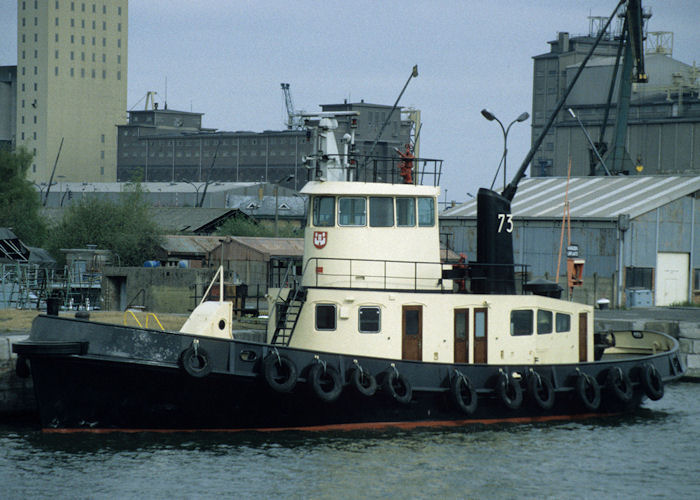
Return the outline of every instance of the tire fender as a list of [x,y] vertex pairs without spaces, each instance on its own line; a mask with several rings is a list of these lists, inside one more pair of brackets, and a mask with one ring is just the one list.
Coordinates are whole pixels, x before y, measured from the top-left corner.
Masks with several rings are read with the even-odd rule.
[[369,397],[374,396],[378,388],[376,378],[369,372],[358,367],[354,367],[350,373],[350,382],[354,389],[362,395]]
[[181,353],[180,360],[182,366],[189,375],[195,378],[202,378],[210,374],[212,370],[212,367],[208,353],[205,349],[198,347],[195,349],[192,345]]
[[543,410],[549,410],[553,408],[555,400],[555,394],[553,384],[549,378],[541,375],[537,371],[532,370],[528,379],[528,391],[534,403]]
[[515,380],[508,376],[505,372],[501,372],[496,388],[496,393],[507,408],[515,410],[519,408],[522,404],[523,398],[522,388],[518,380]]
[[614,399],[622,403],[629,403],[633,397],[633,387],[629,376],[619,367],[616,366],[609,369],[606,378],[606,388],[610,393]]
[[342,380],[337,370],[331,366],[320,362],[313,365],[310,370],[308,379],[311,385],[312,390],[317,397],[323,401],[330,403],[338,399],[342,391],[343,385]]
[[470,415],[476,411],[478,404],[478,397],[476,391],[468,377],[457,371],[452,377],[450,385],[450,396],[455,405],[464,413]]
[[406,377],[399,373],[394,369],[392,368],[385,371],[382,383],[382,389],[397,402],[404,404],[408,404],[412,398],[412,388],[410,383]]
[[659,372],[653,364],[647,363],[641,369],[641,382],[644,392],[648,398],[655,401],[661,399],[664,394],[664,385],[663,380]]
[[285,356],[279,355],[273,352],[264,359],[262,367],[264,379],[269,387],[277,392],[284,393],[288,393],[292,391],[296,385],[298,376],[298,370],[294,362]]
[[591,411],[595,411],[600,407],[601,399],[601,391],[600,386],[594,377],[584,373],[580,373],[576,381],[576,393],[580,402],[582,403],[585,408]]

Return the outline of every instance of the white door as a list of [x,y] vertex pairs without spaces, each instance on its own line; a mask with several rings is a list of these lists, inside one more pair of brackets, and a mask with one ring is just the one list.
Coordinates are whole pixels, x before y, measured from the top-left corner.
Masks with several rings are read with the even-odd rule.
[[688,301],[689,267],[689,253],[681,253],[659,252],[657,256],[656,290],[655,297],[655,305],[660,306],[669,305],[673,303],[683,303]]

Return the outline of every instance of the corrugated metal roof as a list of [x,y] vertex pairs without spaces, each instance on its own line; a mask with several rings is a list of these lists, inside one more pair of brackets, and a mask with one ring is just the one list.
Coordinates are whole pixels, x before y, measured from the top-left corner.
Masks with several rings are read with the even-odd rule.
[[304,242],[303,238],[281,238],[259,237],[249,237],[233,236],[232,239],[257,251],[273,256],[303,256]]
[[[621,214],[627,214],[634,218],[667,204],[672,201],[700,190],[700,176],[608,176],[606,177],[574,177],[569,180],[568,197],[571,217],[580,219],[591,218],[615,218]],[[511,211],[514,216],[529,218],[562,218],[566,191],[567,179],[563,177],[526,178],[521,182],[511,205]],[[476,198],[468,202],[443,212],[440,217],[476,217]]]
[[216,224],[236,215],[236,213],[240,213],[237,209],[215,208],[175,207],[150,207],[149,211],[155,223],[166,231],[189,232],[198,232],[207,229],[214,230]]
[[163,237],[161,247],[169,253],[176,254],[181,254],[204,255],[216,247],[220,245],[221,236],[206,236],[184,235],[170,235]]

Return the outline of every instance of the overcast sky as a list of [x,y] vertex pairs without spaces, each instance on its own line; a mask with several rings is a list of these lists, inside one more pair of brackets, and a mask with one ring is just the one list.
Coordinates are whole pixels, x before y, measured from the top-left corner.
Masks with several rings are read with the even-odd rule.
[[[481,186],[490,185],[503,150],[503,134],[496,123],[486,121],[479,112],[486,107],[507,124],[525,110],[531,113],[532,56],[550,51],[547,43],[563,30],[573,35],[588,33],[590,15],[609,17],[616,4],[615,0],[372,1],[331,1],[133,0],[129,1],[128,108],[142,109],[145,92],[155,90],[162,105],[167,93],[168,108],[204,113],[203,126],[225,130],[263,130],[284,128],[285,110],[280,82],[289,82],[296,109],[318,111],[318,105],[344,101],[393,104],[416,63],[420,75],[411,81],[400,103],[422,110],[421,156],[445,159],[441,199],[464,201]],[[700,0],[643,0],[643,8],[653,10],[648,31],[674,31],[674,58],[689,64],[700,57]],[[16,64],[16,0],[0,0],[0,65]],[[513,125],[508,137],[508,176],[515,172],[530,147],[530,120]]]

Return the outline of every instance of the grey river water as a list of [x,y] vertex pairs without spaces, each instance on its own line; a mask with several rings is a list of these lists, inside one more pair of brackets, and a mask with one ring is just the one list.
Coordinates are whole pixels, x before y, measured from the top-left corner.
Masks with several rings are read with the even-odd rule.
[[60,435],[44,434],[32,427],[0,426],[0,498],[250,498],[700,498],[700,384],[678,383],[666,388],[666,396],[659,402],[646,402],[642,410],[633,416],[560,423],[488,426],[437,430],[325,433],[155,434]]

